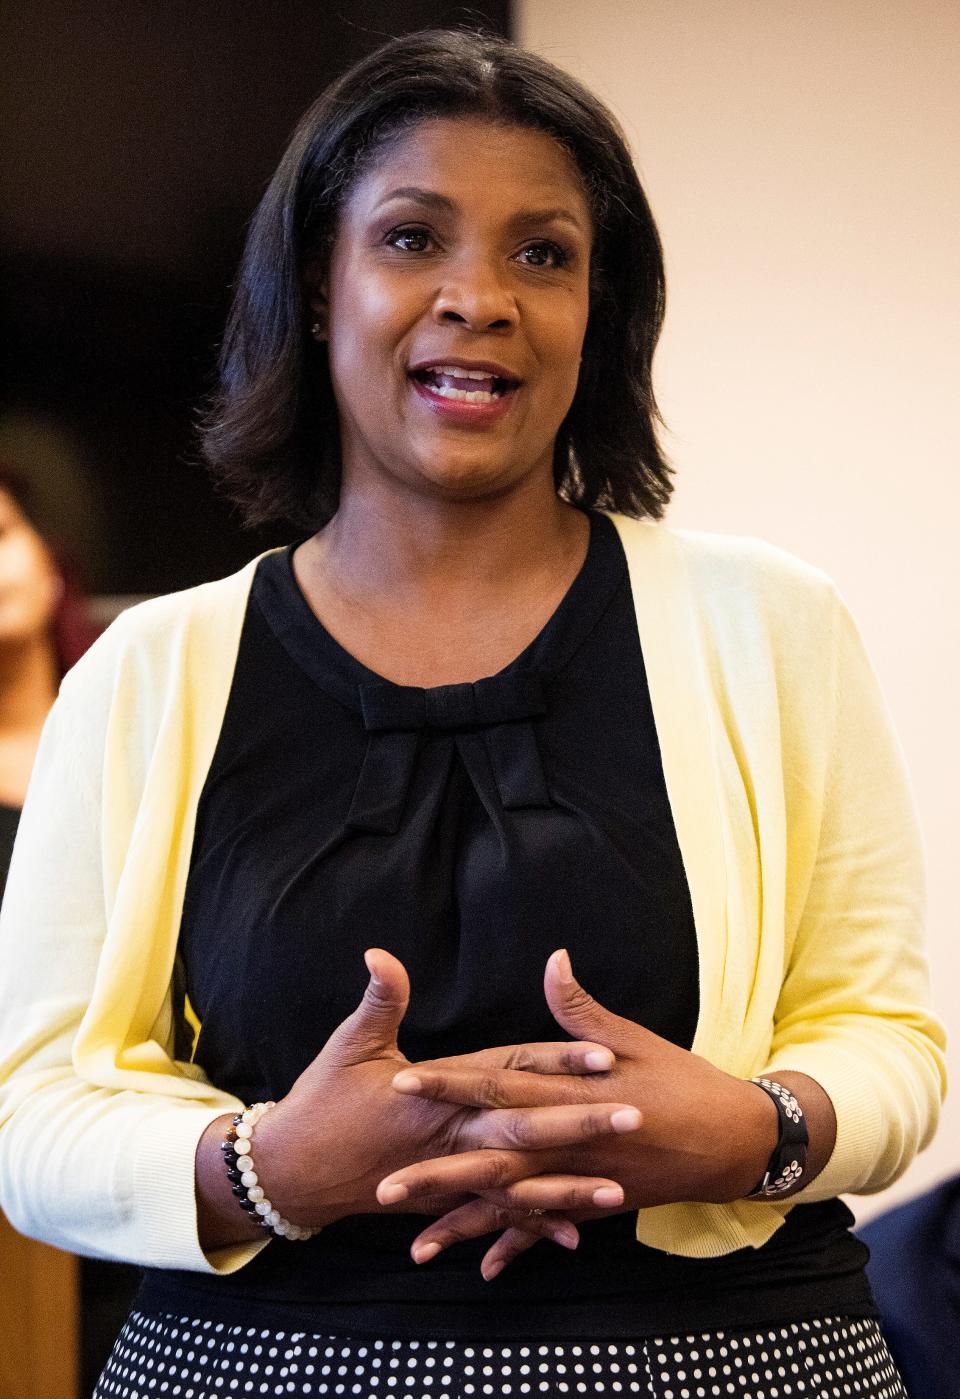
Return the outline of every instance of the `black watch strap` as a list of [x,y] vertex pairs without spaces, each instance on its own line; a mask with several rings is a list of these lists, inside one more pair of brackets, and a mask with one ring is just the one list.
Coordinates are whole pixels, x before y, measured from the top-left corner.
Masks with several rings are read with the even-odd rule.
[[797,1099],[791,1091],[775,1081],[765,1078],[755,1078],[750,1081],[766,1092],[776,1106],[779,1120],[778,1140],[761,1181],[745,1198],[755,1200],[776,1198],[792,1188],[805,1174],[809,1137],[805,1117]]

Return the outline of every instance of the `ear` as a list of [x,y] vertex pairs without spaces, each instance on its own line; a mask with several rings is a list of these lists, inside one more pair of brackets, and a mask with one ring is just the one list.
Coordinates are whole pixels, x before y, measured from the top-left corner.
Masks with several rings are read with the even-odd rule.
[[326,272],[317,261],[306,265],[303,276],[305,303],[308,318],[307,328],[312,338],[319,343],[328,340],[328,327],[329,323]]

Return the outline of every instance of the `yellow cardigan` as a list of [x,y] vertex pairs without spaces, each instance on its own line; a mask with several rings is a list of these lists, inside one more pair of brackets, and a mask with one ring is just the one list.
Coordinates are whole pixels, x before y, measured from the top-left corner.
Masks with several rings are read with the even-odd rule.
[[[693,1051],[739,1077],[794,1068],[819,1080],[835,1104],[839,1136],[830,1163],[799,1200],[884,1188],[932,1136],[944,1085],[943,1030],[930,1012],[921,936],[923,879],[915,819],[898,745],[858,634],[828,578],[777,550],[757,542],[684,532],[613,516],[625,547],[669,796],[691,893],[699,947],[700,1013]],[[255,561],[232,577],[141,605],[121,616],[68,676],[45,729],[13,857],[0,925],[0,1204],[17,1228],[69,1250],[152,1265],[225,1273],[244,1266],[264,1244],[237,1246],[206,1256],[197,1238],[193,1175],[195,1146],[207,1123],[237,1101],[208,1083],[197,1065],[175,1061],[172,981],[197,802],[220,733]],[[781,1224],[790,1204],[737,1202],[726,1205],[682,1203],[639,1211],[637,1235],[645,1244],[694,1257],[762,1244]]]

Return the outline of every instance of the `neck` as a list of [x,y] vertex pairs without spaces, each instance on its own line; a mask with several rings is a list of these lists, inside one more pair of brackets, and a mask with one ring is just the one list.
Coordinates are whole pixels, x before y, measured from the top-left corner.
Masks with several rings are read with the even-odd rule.
[[457,599],[479,594],[506,595],[539,574],[552,571],[583,547],[587,529],[583,513],[557,498],[551,480],[526,480],[504,496],[458,501],[399,494],[383,500],[384,491],[342,491],[338,513],[310,543],[314,561],[343,595],[359,603],[381,596],[400,601],[455,604]]
[[9,733],[39,730],[57,694],[58,682],[58,669],[54,646],[47,636],[38,636],[14,643],[0,644],[0,732]]

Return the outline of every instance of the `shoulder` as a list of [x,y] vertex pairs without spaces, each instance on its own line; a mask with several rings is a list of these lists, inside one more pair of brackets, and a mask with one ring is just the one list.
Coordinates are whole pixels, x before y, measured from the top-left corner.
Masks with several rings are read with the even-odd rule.
[[727,535],[702,531],[679,529],[672,532],[693,576],[709,580],[723,581],[806,594],[829,594],[835,591],[834,582],[825,571],[792,553],[763,539],[750,536]]
[[661,547],[675,553],[692,579],[703,585],[771,586],[810,593],[834,591],[834,583],[824,571],[781,548],[759,538],[672,527],[660,522],[634,521],[616,517],[615,521],[628,549],[633,542],[640,544],[644,533],[661,537]]
[[192,625],[202,625],[207,622],[218,623],[237,609],[245,607],[256,568],[263,554],[250,561],[234,574],[186,589],[145,600],[122,612],[103,636],[115,633],[117,644],[149,646],[152,642],[181,632]]
[[716,620],[726,617],[730,620],[793,628],[801,624],[831,627],[839,597],[833,580],[821,569],[768,542],[757,538],[670,527],[661,522],[639,521],[613,515],[632,569],[635,564],[659,577],[666,588],[673,585],[684,590],[697,611]]
[[227,577],[139,602],[117,616],[63,680],[62,693],[79,696],[85,693],[102,695],[105,688],[114,690],[120,678],[135,673],[143,683],[152,678],[160,680],[174,668],[201,658],[211,668],[234,658],[253,577],[261,555]]

